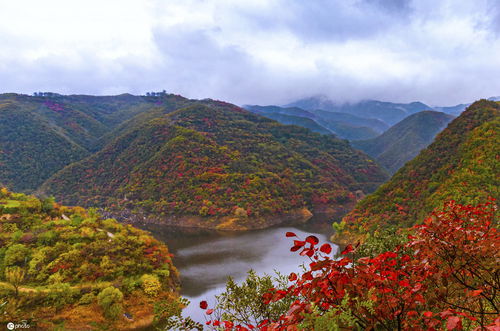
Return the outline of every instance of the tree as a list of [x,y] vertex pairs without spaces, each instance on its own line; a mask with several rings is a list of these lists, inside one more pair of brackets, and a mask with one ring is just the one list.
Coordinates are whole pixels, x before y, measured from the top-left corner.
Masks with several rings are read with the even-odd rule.
[[[413,227],[407,241],[388,251],[373,254],[365,247],[365,257],[355,258],[357,247],[348,245],[338,259],[333,259],[331,246],[326,243],[320,246],[316,236],[310,236],[302,240],[296,238],[291,250],[311,258],[311,262],[303,274],[290,273],[289,280],[294,284],[284,290],[272,289],[261,297],[264,303],[269,304],[292,299],[287,311],[277,319],[260,321],[258,327],[264,330],[293,330],[297,328],[321,330],[335,330],[347,328],[393,330],[434,330],[444,328],[451,330],[465,328],[485,329],[500,325],[500,271],[498,267],[500,256],[500,236],[496,227],[496,205],[491,201],[478,206],[460,205],[452,201],[447,203],[442,211],[436,211],[420,225]],[[226,320],[224,326],[228,330],[233,327],[240,330],[246,330],[255,327],[244,321],[238,324]],[[381,245],[372,245],[373,251],[381,250]],[[214,320],[209,323],[221,325],[221,320]],[[297,237],[294,233],[289,232],[286,237]]]
[[118,289],[113,287],[107,287],[100,292],[97,298],[98,299],[98,303],[104,311],[105,316],[111,319],[116,319],[122,312],[122,306],[123,296],[122,292]]
[[25,270],[19,267],[15,266],[16,267],[10,267],[6,268],[5,273],[5,277],[7,282],[11,284],[15,291],[15,296],[18,297],[19,293],[19,286],[23,283],[25,276]]
[[9,247],[5,253],[4,261],[5,265],[9,266],[14,265],[23,265],[27,262],[29,255],[30,251],[29,248],[22,244],[14,244]]

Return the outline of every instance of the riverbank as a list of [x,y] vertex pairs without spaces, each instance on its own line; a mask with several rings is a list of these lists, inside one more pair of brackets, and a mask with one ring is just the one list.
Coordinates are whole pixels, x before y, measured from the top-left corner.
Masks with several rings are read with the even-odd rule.
[[258,230],[268,228],[282,224],[293,223],[306,223],[314,214],[306,208],[302,208],[289,211],[285,213],[277,215],[253,216],[236,216],[236,215],[217,217],[203,217],[195,215],[178,215],[158,216],[139,211],[122,210],[118,212],[102,210],[100,212],[104,217],[111,218],[115,218],[125,224],[130,224],[139,227],[143,227],[147,225],[163,225],[167,227],[195,228],[225,231],[237,231]]
[[105,218],[114,218],[125,224],[130,224],[139,227],[143,227],[149,225],[163,225],[167,227],[195,228],[225,231],[238,231],[259,230],[273,227],[285,224],[299,224],[308,222],[313,216],[316,218],[320,217],[326,220],[339,219],[353,208],[355,202],[346,204],[333,206],[327,205],[316,206],[312,211],[305,207],[291,210],[280,214],[253,216],[241,216],[235,215],[215,217],[204,217],[197,215],[168,215],[162,216],[156,215],[139,210],[132,211],[127,209],[116,211],[107,209],[99,211]]

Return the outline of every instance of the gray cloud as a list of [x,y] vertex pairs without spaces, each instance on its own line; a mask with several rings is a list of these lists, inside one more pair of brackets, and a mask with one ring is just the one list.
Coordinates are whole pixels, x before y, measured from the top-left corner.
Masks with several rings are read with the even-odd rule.
[[[9,27],[9,18],[14,24],[23,17],[0,17],[0,41],[3,45],[0,51],[0,93],[13,91],[28,93],[41,90],[69,93],[111,94],[124,92],[137,93],[163,89],[195,98],[211,97],[237,103],[285,103],[299,98],[317,94],[325,94],[338,101],[351,101],[369,98],[404,102],[418,100],[431,104],[452,104],[500,94],[500,60],[497,55],[500,51],[500,5],[494,0],[445,1],[437,3],[430,0],[354,0],[342,1],[310,0],[237,2],[192,0],[176,1],[151,0],[149,7],[145,7],[142,20],[124,22],[117,20],[106,26],[109,30],[68,27],[70,32],[61,30],[56,36],[37,33],[38,25],[22,33]],[[137,29],[128,27],[127,34],[120,33],[122,24],[137,24]],[[72,35],[85,36],[85,43]],[[70,15],[55,12],[50,15]]]

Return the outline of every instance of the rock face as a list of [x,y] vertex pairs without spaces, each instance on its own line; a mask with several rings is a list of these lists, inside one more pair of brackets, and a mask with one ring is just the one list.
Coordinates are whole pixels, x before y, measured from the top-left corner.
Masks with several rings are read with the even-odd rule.
[[58,172],[42,186],[40,192],[58,197],[66,203],[101,207],[117,217],[135,215],[178,225],[195,224],[202,227],[247,228],[261,228],[275,224],[274,219],[285,218],[304,207],[312,210],[326,206],[335,209],[355,202],[355,190],[372,191],[387,178],[385,172],[364,154],[353,149],[347,142],[331,136],[321,135],[300,127],[283,125],[271,120],[253,114],[233,105],[212,100],[184,101],[178,110],[156,109],[153,113],[140,115],[109,135],[108,141],[99,152]]

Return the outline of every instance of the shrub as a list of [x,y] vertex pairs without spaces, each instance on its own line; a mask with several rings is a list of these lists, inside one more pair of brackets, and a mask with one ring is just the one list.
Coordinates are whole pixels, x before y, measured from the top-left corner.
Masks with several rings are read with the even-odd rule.
[[107,287],[100,292],[97,298],[99,306],[102,308],[106,317],[112,319],[116,319],[122,312],[122,306],[123,296],[122,292],[118,289],[113,287]]
[[24,245],[20,244],[14,244],[8,248],[5,254],[4,261],[4,262],[6,266],[15,265],[21,265],[25,263],[28,259],[30,250]]
[[89,293],[85,294],[80,298],[79,303],[81,305],[87,305],[92,303],[95,299],[95,295],[92,293]]
[[161,284],[157,276],[149,274],[146,274],[141,277],[142,287],[144,291],[148,296],[155,297],[157,296],[161,289]]

